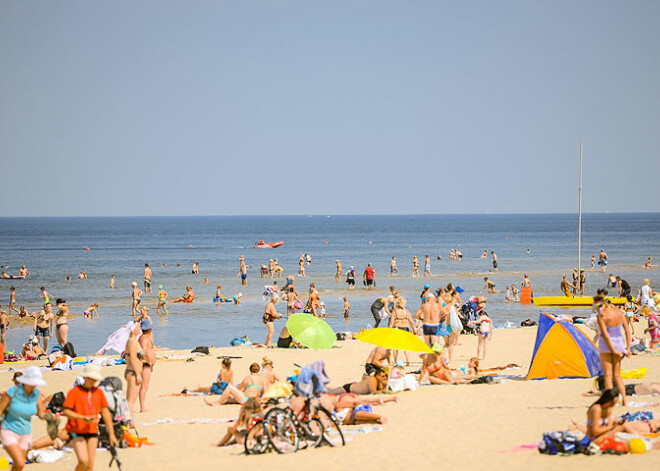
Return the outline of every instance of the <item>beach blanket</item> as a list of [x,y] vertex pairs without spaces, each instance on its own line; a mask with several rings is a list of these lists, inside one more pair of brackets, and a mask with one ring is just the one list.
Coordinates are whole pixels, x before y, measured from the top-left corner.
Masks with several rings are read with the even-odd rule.
[[193,397],[210,395],[210,393],[200,392],[188,392],[184,393],[172,393],[160,395],[159,397]]
[[139,426],[167,425],[188,424],[204,424],[227,423],[236,421],[238,417],[232,418],[191,418],[177,419],[167,418],[159,419],[153,422],[141,423],[140,422]]

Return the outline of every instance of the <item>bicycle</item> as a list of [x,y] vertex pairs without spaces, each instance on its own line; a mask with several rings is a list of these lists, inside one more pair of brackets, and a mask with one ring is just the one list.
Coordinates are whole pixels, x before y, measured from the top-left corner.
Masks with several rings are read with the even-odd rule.
[[328,411],[320,404],[312,405],[312,399],[307,397],[303,408],[297,415],[293,410],[289,402],[283,407],[274,407],[268,411],[264,419],[269,440],[274,449],[279,453],[293,453],[298,449],[288,435],[292,425],[299,437],[298,444],[299,446],[301,438],[305,445],[304,448],[315,448],[323,442],[331,446],[346,445],[341,429],[336,421]]

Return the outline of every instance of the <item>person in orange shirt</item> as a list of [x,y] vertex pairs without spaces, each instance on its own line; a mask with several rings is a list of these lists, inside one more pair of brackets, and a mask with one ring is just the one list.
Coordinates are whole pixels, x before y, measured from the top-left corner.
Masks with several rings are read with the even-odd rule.
[[98,429],[99,415],[101,415],[109,433],[110,442],[111,446],[117,446],[118,442],[114,432],[112,418],[105,395],[98,385],[103,378],[99,366],[90,364],[84,367],[81,375],[84,380],[83,385],[78,385],[69,391],[63,405],[63,413],[68,419],[66,430],[72,438],[71,444],[79,461],[75,471],[84,471],[93,470],[96,451],[98,443]]

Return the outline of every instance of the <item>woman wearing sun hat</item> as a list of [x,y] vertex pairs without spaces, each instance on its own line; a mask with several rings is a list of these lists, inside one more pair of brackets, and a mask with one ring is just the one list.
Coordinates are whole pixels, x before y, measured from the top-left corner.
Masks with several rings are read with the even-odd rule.
[[22,375],[14,379],[18,384],[9,388],[0,400],[0,414],[6,412],[0,431],[0,436],[4,448],[13,460],[12,471],[22,470],[25,465],[27,452],[31,447],[32,438],[31,417],[36,414],[42,419],[45,411],[45,403],[37,387],[46,385],[39,367],[32,366],[25,369]]
[[74,386],[68,393],[63,406],[63,413],[68,419],[66,429],[72,438],[71,444],[76,454],[78,461],[77,471],[92,470],[94,466],[94,460],[98,443],[98,430],[99,414],[101,415],[109,433],[111,445],[115,447],[118,443],[114,433],[112,418],[105,395],[98,385],[103,378],[99,365],[88,364],[83,369],[81,375],[84,380],[83,384]]

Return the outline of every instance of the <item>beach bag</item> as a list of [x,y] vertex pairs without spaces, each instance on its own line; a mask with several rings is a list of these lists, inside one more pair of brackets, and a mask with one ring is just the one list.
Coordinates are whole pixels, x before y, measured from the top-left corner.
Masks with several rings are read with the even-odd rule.
[[458,316],[454,307],[453,306],[450,310],[450,325],[452,329],[452,332],[456,332],[460,333],[463,329],[463,325]]
[[197,347],[190,352],[193,353],[201,353],[207,355],[209,355],[210,354],[209,347],[205,346],[199,346]]
[[67,355],[62,355],[56,360],[51,365],[51,369],[54,370],[64,371],[71,370],[73,365],[73,358]]
[[543,454],[556,455],[558,454],[569,455],[580,453],[587,454],[594,454],[589,446],[591,441],[589,437],[585,434],[581,439],[576,432],[561,431],[545,432],[538,447],[539,452]]

